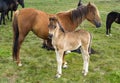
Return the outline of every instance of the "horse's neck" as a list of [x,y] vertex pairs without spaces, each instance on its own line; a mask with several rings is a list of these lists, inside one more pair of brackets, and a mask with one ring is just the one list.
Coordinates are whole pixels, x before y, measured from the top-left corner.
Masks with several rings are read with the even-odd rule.
[[69,12],[59,13],[57,15],[61,24],[63,27],[65,31],[74,31],[82,22],[83,21],[86,19],[86,15],[81,16],[81,18],[73,19],[72,16],[72,12],[70,10]]
[[71,15],[73,23],[77,24],[75,25],[78,26],[86,19],[86,17],[88,12],[87,7],[88,6],[84,6],[84,5],[80,7],[79,7],[76,9],[72,11]]

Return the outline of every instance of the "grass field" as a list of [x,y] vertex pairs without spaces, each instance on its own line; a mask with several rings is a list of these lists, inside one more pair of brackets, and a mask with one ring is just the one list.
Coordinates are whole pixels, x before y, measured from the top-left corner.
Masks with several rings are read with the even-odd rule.
[[[21,59],[23,66],[19,67],[13,62],[12,57],[12,44],[13,40],[12,23],[8,20],[6,21],[6,25],[0,25],[0,83],[120,83],[120,25],[114,23],[112,26],[112,36],[108,37],[105,34],[105,27],[106,15],[111,11],[116,11],[120,12],[120,1],[118,0],[82,0],[84,4],[87,4],[89,1],[95,3],[98,8],[100,12],[102,23],[102,24],[101,28],[97,29],[90,23],[88,21],[84,21],[80,26],[82,28],[87,30],[92,33],[93,37],[92,46],[92,48],[98,52],[99,53],[91,55],[90,62],[89,71],[88,75],[84,77],[81,72],[82,70],[82,65],[83,63],[81,54],[73,53],[66,55],[66,59],[68,62],[68,67],[67,69],[63,69],[63,73],[62,77],[58,79],[54,78],[55,76],[57,67],[55,53],[54,51],[48,51],[45,49],[41,49],[42,43],[42,39],[41,39],[37,37],[31,32],[29,34],[22,45],[20,53]],[[48,13],[56,13],[62,11],[66,11],[77,7],[77,4],[79,0],[25,0],[25,7],[28,8],[35,8],[44,11]],[[21,9],[20,5],[18,9]]]

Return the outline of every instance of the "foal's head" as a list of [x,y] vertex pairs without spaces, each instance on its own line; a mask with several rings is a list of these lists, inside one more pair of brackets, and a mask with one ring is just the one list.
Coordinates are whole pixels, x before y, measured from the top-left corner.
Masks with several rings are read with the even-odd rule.
[[59,30],[58,29],[62,32],[65,33],[65,32],[62,26],[59,22],[57,18],[58,17],[50,17],[49,20],[50,22],[48,26],[49,30],[49,36],[47,36],[51,39],[54,34],[54,32],[57,30],[55,29]]
[[96,26],[97,28],[101,26],[101,22],[99,12],[97,8],[94,4],[92,4],[89,2],[87,6],[87,12],[88,10],[86,17],[86,19]]
[[49,26],[48,24],[49,33],[48,38],[50,38],[51,39],[54,34],[55,28],[56,30],[57,24],[56,24],[58,21],[59,20],[55,17],[50,17],[49,20]]

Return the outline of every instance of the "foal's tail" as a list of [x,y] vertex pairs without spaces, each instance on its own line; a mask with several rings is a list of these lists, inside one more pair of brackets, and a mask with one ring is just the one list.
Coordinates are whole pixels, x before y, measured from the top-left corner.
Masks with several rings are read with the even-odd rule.
[[13,60],[16,60],[17,58],[18,43],[19,33],[18,26],[18,21],[17,16],[18,18],[19,11],[17,10],[14,14],[13,22],[12,27],[13,25],[13,36],[14,34],[13,39],[13,50],[12,57],[13,55]]

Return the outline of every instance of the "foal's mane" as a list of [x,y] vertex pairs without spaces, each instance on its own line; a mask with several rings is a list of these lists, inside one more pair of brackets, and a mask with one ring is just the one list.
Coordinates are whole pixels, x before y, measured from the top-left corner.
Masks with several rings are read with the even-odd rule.
[[62,32],[65,32],[62,26],[59,22],[58,20],[57,22],[59,27]]

